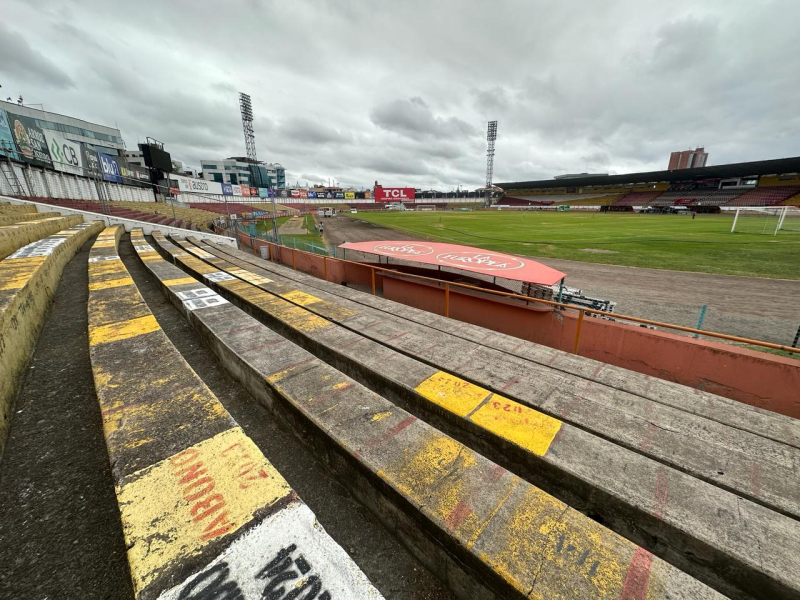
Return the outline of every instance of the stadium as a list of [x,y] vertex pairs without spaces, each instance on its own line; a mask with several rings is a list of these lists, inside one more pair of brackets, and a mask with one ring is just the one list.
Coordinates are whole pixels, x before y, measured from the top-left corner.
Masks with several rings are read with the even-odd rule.
[[[197,100],[198,122],[182,128],[154,93],[132,119],[122,99],[117,108],[126,129],[156,112],[165,142],[149,137],[128,152],[120,129],[16,101],[0,102],[0,574],[0,598],[66,598],[128,600],[450,600],[459,599],[742,600],[800,598],[800,156],[710,165],[704,147],[671,153],[668,170],[553,175],[498,155],[506,183],[493,176],[498,121],[488,121],[487,136],[459,117],[424,117],[429,106],[416,95],[398,118],[383,104],[371,112],[369,135],[350,135],[299,118],[304,87],[281,81],[268,89],[276,114],[257,122],[249,94],[238,93],[240,124]],[[438,162],[459,163],[447,153],[463,145],[479,185],[425,185],[413,162],[401,173],[346,151],[343,140],[365,145],[375,135],[392,153],[429,147]],[[265,146],[289,151],[281,132],[290,131],[308,157],[333,155],[365,184],[288,184],[282,162],[258,160],[255,144],[255,123],[276,139]],[[64,79],[32,44],[21,57],[49,75],[47,103],[81,93],[92,115],[85,79]],[[177,58],[172,55],[170,98],[192,119]],[[356,114],[355,99],[344,102],[339,83],[312,88]],[[245,66],[249,30],[237,12],[238,65]],[[211,156],[210,148],[222,149],[197,172],[172,156]],[[479,105],[502,110],[503,92],[473,95]],[[203,93],[231,92],[227,83],[203,80]],[[232,149],[215,139],[234,129],[238,146]],[[290,96],[290,119],[283,116],[277,90]],[[89,70],[98,78],[109,63],[98,58]],[[403,67],[396,57],[381,70],[396,75]],[[387,133],[394,122],[408,136],[400,141]],[[315,6],[313,26],[327,23],[323,9]],[[543,141],[521,127],[526,146]],[[259,45],[282,29],[277,19]],[[28,43],[9,29],[12,46]],[[127,43],[129,32],[109,28]],[[328,67],[320,60],[315,82]]]

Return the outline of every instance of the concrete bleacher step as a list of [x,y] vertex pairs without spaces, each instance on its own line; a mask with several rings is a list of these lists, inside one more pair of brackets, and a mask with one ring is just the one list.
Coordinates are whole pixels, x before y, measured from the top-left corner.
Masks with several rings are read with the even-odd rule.
[[303,597],[310,598],[378,598],[382,597],[346,554],[326,533],[308,508],[242,430],[166,337],[119,257],[117,247],[122,227],[106,228],[93,245],[89,260],[89,345],[96,390],[103,417],[105,437],[117,493],[136,599]]
[[40,331],[45,314],[57,287],[63,268],[86,240],[102,229],[102,223],[78,224],[26,245],[0,261],[0,457],[4,446],[10,422],[13,399],[18,389],[20,379]]
[[4,258],[27,244],[78,224],[82,222],[82,217],[77,215],[63,217],[59,216],[28,221],[20,221],[16,223],[7,225],[0,225],[0,259]]
[[213,247],[225,254],[288,279],[378,311],[381,317],[398,318],[421,325],[436,331],[559,371],[565,374],[675,408],[745,431],[795,447],[800,449],[800,422],[789,417],[700,390],[688,388],[679,384],[545,346],[465,322],[456,320],[330,282],[298,270],[293,270],[235,249],[211,243]]
[[[302,440],[307,438],[353,493],[387,524],[422,561],[462,597],[582,597],[619,598],[635,586],[640,592],[672,597],[718,597],[716,593],[680,571],[595,522],[368,389],[247,315],[204,285],[187,281],[186,273],[167,262],[135,231],[131,240],[145,266],[162,282],[170,299],[206,339],[228,369],[278,417],[289,422]],[[173,251],[210,281],[234,279],[174,246]],[[329,326],[329,322],[293,306],[286,316],[308,330]]]
[[0,225],[7,225],[14,224],[21,221],[30,221],[62,216],[57,212],[45,212],[41,213],[35,212],[25,212],[11,215],[0,215]]
[[[688,571],[730,592],[729,587],[748,589],[800,587],[798,581],[787,581],[783,571],[793,571],[792,557],[782,557],[783,567],[763,569],[760,551],[770,547],[773,554],[781,554],[781,548],[800,543],[798,522],[625,448],[469,382],[333,324],[351,322],[369,309],[320,293],[315,296],[306,288],[283,278],[277,271],[291,271],[281,266],[269,271],[248,267],[248,262],[231,257],[232,250],[181,242],[185,250],[197,257],[177,256],[188,268],[197,268],[198,257],[219,270],[217,275],[206,275],[210,285],[231,293],[228,300],[250,302],[249,312],[266,320],[273,328],[389,398],[419,410],[424,418],[463,438],[496,461],[600,518],[607,524]],[[375,338],[405,339],[414,336],[414,324],[404,323],[402,331],[386,329],[386,323],[395,317],[384,314],[369,314],[365,322]],[[417,337],[424,345],[438,344],[443,353],[458,355],[458,348],[449,348],[438,338],[423,333]],[[306,324],[322,317],[329,320],[312,327]],[[214,257],[225,256],[233,263]]]

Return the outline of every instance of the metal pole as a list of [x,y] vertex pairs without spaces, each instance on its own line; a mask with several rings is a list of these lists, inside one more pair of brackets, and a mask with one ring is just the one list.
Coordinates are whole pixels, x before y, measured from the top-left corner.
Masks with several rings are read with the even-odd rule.
[[276,198],[277,188],[272,197],[272,201],[273,215],[272,213],[273,233],[274,239],[277,244],[278,240],[277,219]]
[[798,343],[799,340],[800,342],[800,326],[799,326],[796,334],[792,343],[792,348],[796,348]]
[[[700,330],[702,327],[706,313],[707,309],[707,305],[704,304],[701,308],[696,329]],[[696,332],[693,337],[696,339],[700,336]]]
[[375,273],[375,269],[373,266],[371,269],[371,283],[372,295],[376,295],[376,288]]
[[327,256],[323,256],[324,272],[324,277],[325,281],[328,281],[328,271],[327,260]]
[[295,264],[295,248],[292,248],[292,268],[293,270],[296,269]]
[[582,326],[584,318],[585,310],[580,310],[578,319],[576,327],[576,333],[574,345],[573,354],[578,354],[579,343]]
[[445,282],[445,305],[444,316],[449,318],[450,291],[450,289],[449,282]]

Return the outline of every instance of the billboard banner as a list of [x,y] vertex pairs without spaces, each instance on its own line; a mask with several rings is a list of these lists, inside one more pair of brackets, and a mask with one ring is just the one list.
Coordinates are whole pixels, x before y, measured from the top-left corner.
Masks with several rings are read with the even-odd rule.
[[222,193],[225,195],[233,195],[233,188],[232,184],[228,183],[222,183],[221,185],[222,189]]
[[270,197],[269,194],[269,189],[267,188],[258,188],[258,196],[261,198],[265,198]]
[[291,197],[296,198],[300,197],[300,191],[295,189],[291,189],[293,190],[290,190]]
[[242,194],[242,189],[240,185],[232,185],[232,194],[235,196],[241,196]]
[[337,199],[344,199],[345,195],[344,196],[344,192],[335,192],[334,197]]
[[307,198],[311,199],[315,199],[318,197],[316,191],[308,191],[307,194]]
[[36,125],[33,119],[11,113],[7,113],[9,126],[17,147],[21,159],[31,164],[44,167],[52,168],[53,165],[48,148],[47,142],[43,130]]
[[355,192],[351,192],[345,192],[345,199],[355,199]]
[[99,177],[102,172],[99,158],[97,152],[92,149],[82,145],[81,148],[81,162],[86,174],[91,177]]
[[308,198],[308,195],[307,190],[298,190],[299,196],[301,199],[304,198]]
[[283,198],[287,198],[289,197],[289,193],[288,190],[282,189],[284,190],[280,190],[280,197]]
[[242,194],[240,195],[244,196],[248,196],[248,198],[251,194],[250,189],[251,189],[249,185],[241,185]]
[[371,199],[372,197],[372,193],[370,190],[366,190],[364,193],[364,198],[367,199]]
[[171,174],[170,179],[178,182],[181,193],[197,193],[216,194],[218,195],[223,194],[223,185],[218,182]]
[[375,191],[375,200],[379,202],[392,202],[413,201],[415,198],[415,188],[388,188],[376,186]]
[[12,158],[18,158],[18,155],[14,141],[6,112],[2,109],[0,109],[0,155],[6,155]]
[[119,167],[114,157],[102,153],[98,153],[103,179],[106,181],[121,183],[122,179],[120,175]]
[[50,132],[46,132],[46,138],[53,165],[56,170],[79,175],[83,175],[83,170],[81,167],[81,157],[80,144],[69,141],[57,134]]

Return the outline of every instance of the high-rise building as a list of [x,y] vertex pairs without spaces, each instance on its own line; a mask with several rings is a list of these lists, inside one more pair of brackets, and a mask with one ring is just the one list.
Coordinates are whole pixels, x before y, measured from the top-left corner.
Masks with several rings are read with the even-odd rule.
[[253,162],[246,157],[231,157],[221,160],[205,159],[201,160],[202,177],[207,180],[233,184],[248,185],[253,187],[274,188],[282,189],[286,187],[285,170],[279,163],[264,163],[259,161]]
[[705,167],[708,157],[708,153],[704,151],[704,147],[699,147],[694,150],[676,151],[671,153],[669,161],[668,170],[675,170],[701,167]]

